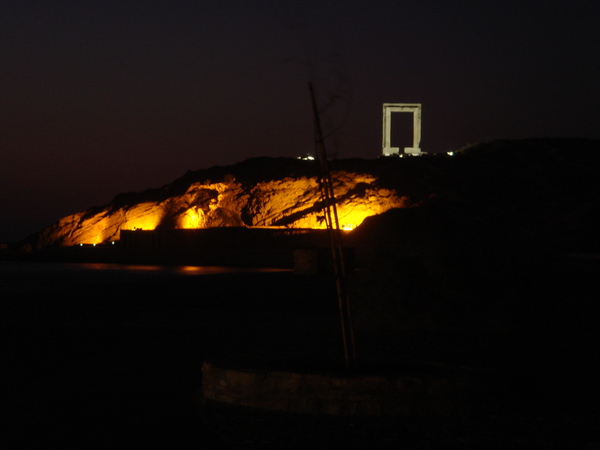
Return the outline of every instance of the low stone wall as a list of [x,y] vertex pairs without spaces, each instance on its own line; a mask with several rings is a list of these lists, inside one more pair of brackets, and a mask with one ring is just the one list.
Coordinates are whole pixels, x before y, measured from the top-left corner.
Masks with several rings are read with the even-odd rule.
[[468,417],[471,407],[471,384],[465,376],[376,376],[354,375],[343,376],[263,370],[243,370],[220,367],[205,362],[202,369],[204,399],[235,405],[278,411],[345,416],[385,416],[390,415],[408,417]]

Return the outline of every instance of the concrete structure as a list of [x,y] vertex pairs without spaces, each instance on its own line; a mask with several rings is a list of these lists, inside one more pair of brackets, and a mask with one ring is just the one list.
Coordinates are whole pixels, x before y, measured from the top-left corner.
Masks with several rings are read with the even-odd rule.
[[[292,269],[299,274],[314,274],[332,271],[331,251],[329,247],[328,233],[326,229],[314,229],[263,227],[212,227],[196,229],[180,229],[158,228],[154,230],[120,230],[119,256],[122,263],[195,265],[249,267],[260,267]],[[345,247],[344,252],[346,268],[349,272],[354,269],[355,253],[353,248]],[[103,245],[93,249],[107,248],[111,246]]]
[[352,374],[342,375],[293,372],[264,369],[243,369],[224,367],[205,362],[202,368],[202,383],[204,400],[241,407],[301,414],[316,414],[340,416],[380,416],[421,417],[442,417],[465,418],[471,415],[474,390],[473,380],[465,373],[450,373],[366,375]]
[[[383,139],[382,152],[384,156],[388,156],[396,154],[404,155],[405,154],[417,156],[423,154],[420,149],[421,131],[421,120],[422,104],[397,103],[383,103]],[[404,148],[404,152],[400,154],[398,147],[391,147],[391,112],[413,112],[413,146]]]

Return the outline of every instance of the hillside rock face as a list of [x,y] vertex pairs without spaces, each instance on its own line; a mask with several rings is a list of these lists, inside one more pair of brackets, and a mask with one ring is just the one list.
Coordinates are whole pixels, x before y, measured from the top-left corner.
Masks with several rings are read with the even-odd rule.
[[[398,247],[421,252],[424,248],[439,249],[461,237],[462,241],[448,255],[456,254],[457,249],[472,248],[474,244],[505,236],[512,245],[533,245],[562,252],[600,252],[599,224],[600,158],[600,140],[580,139],[528,139],[498,141],[470,146],[453,155],[426,155],[412,158],[342,159],[331,161],[340,224],[349,228],[360,227],[348,236],[348,241],[355,245]],[[32,248],[102,243],[119,240],[121,230],[221,227],[226,226],[268,226],[298,228],[324,228],[315,161],[267,157],[250,159],[231,166],[191,171],[167,186],[138,193],[119,194],[108,204],[64,217],[55,224],[25,241]],[[397,214],[381,214],[396,208],[404,208]],[[426,212],[412,206],[428,207]],[[380,223],[374,228],[368,223]]]
[[[119,196],[109,204],[65,217],[39,235],[38,248],[53,245],[69,246],[81,244],[97,244],[119,240],[120,230],[168,228],[178,228],[182,229],[233,226],[282,226],[292,228],[325,228],[325,223],[322,216],[320,191],[317,178],[309,174],[312,168],[311,162],[292,160],[283,161],[262,159],[241,164],[246,168],[231,167],[229,171],[220,168],[188,174],[185,180],[179,180],[158,190]],[[400,197],[395,190],[382,187],[377,182],[377,177],[371,173],[340,170],[333,173],[340,225],[347,228],[353,228],[359,225],[366,217],[406,205],[406,198]],[[268,171],[271,166],[273,172],[262,180],[250,179],[242,170],[248,170],[252,175],[255,165],[262,165],[261,170]],[[200,175],[211,177],[203,181],[193,181]]]

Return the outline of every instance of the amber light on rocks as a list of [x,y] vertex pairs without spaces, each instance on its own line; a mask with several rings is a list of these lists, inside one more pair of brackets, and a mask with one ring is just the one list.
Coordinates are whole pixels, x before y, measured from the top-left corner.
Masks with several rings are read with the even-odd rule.
[[[153,230],[157,227],[187,229],[230,226],[302,228],[326,229],[321,207],[319,186],[316,177],[290,177],[248,185],[236,181],[234,177],[227,177],[221,182],[192,183],[183,194],[170,196],[160,201],[145,201],[118,207],[110,204],[99,210],[81,212],[62,218],[58,223],[43,231],[40,237],[40,246],[58,244],[64,246],[83,244],[97,244],[120,240],[120,230]],[[366,217],[385,212],[389,209],[406,206],[406,199],[397,195],[394,190],[380,188],[374,175],[341,171],[333,173],[339,220],[345,230],[351,230],[359,226]]]

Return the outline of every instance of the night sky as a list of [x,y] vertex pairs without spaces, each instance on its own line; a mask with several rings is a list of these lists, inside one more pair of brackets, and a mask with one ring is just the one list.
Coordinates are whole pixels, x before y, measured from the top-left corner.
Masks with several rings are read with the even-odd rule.
[[[52,224],[61,217],[109,202],[116,194],[161,186],[192,170],[233,163],[256,156],[297,156],[313,151],[313,126],[307,81],[313,81],[320,104],[333,103],[323,114],[328,151],[332,156],[374,158],[381,153],[381,110],[383,102],[414,102],[423,104],[422,150],[430,152],[450,151],[472,143],[502,138],[563,137],[600,138],[600,56],[600,2],[579,0],[535,2],[526,0],[450,1],[213,1],[130,1],[4,0],[0,5],[0,242],[15,241]],[[394,114],[393,146],[410,146],[410,114]]]

